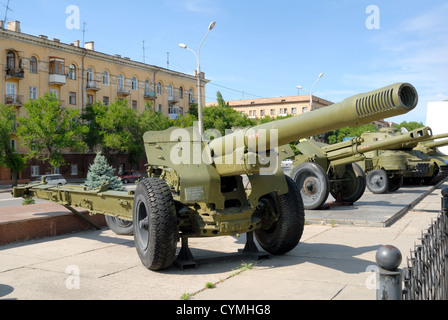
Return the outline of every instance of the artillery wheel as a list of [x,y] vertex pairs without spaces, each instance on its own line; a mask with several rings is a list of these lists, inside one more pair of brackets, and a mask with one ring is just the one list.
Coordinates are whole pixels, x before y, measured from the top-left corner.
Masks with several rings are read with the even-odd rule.
[[378,194],[382,194],[388,192],[390,183],[389,179],[385,170],[381,169],[375,169],[370,172],[367,176],[367,186],[369,190],[373,193]]
[[105,220],[108,226],[115,234],[120,235],[132,235],[134,230],[132,221],[127,221],[116,217],[105,215]]
[[290,177],[285,176],[289,190],[286,194],[277,196],[273,195],[260,200],[270,204],[264,206],[269,208],[269,216],[274,219],[262,219],[262,224],[261,228],[255,231],[256,238],[261,247],[269,253],[278,255],[286,253],[295,248],[301,239],[304,227],[305,217],[304,208],[298,187]]
[[352,163],[353,164],[346,165],[344,174],[342,178],[344,180],[348,180],[342,184],[342,190],[337,190],[335,186],[331,186],[330,194],[336,199],[338,198],[338,192],[341,192],[341,200],[344,202],[348,202],[353,203],[360,199],[363,195],[365,191],[366,187],[366,176],[364,172],[358,164]]
[[290,175],[293,180],[297,185],[300,191],[303,203],[305,209],[313,210],[321,207],[326,201],[328,197],[330,188],[330,184],[328,176],[321,166],[315,163],[306,162],[299,165],[293,169]]
[[153,178],[149,178],[140,182],[136,189],[133,208],[134,236],[135,245],[140,258],[145,267],[151,270],[160,270],[169,267],[173,262],[175,257],[179,231],[178,230],[176,212],[172,195],[168,186],[165,181]]
[[390,182],[389,187],[389,192],[393,192],[398,190],[402,187],[404,180],[404,178],[401,174],[400,176],[396,176],[392,178],[389,179]]

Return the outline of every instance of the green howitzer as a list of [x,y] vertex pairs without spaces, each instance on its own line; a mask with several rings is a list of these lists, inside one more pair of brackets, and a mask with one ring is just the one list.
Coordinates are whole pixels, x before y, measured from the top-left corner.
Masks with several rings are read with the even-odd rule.
[[[72,207],[79,207],[114,217],[114,221],[132,221],[136,249],[142,262],[150,270],[160,270],[168,267],[173,263],[182,266],[196,263],[188,247],[188,239],[194,237],[211,237],[247,233],[246,253],[257,251],[253,238],[254,233],[260,246],[270,254],[283,254],[295,248],[302,236],[305,220],[304,209],[300,193],[295,183],[281,171],[281,161],[294,155],[288,143],[304,138],[346,126],[357,126],[376,120],[406,113],[415,108],[418,99],[415,87],[406,83],[400,83],[349,98],[340,103],[298,116],[244,129],[222,137],[216,137],[209,141],[199,136],[197,128],[182,129],[174,128],[159,132],[148,132],[144,134],[144,142],[147,159],[149,178],[140,181],[135,191],[118,193],[102,189],[92,191],[75,189],[65,186],[56,188],[43,185],[30,185],[14,189],[14,196],[30,196],[35,195]],[[251,188],[245,189],[242,175],[247,175]],[[176,252],[178,240],[183,242],[176,260]],[[105,199],[106,204],[96,199]]]
[[438,148],[448,145],[448,139],[437,141],[435,140],[446,138],[448,137],[448,133],[433,136],[431,140],[421,142],[414,148],[409,153],[409,159],[415,158],[422,159],[419,161],[427,161],[429,165],[429,169],[427,175],[421,178],[411,178],[406,180],[412,183],[422,183],[428,185],[434,185],[445,179],[448,175],[448,155],[441,152]]
[[387,148],[391,146],[402,145],[426,140],[432,136],[430,128],[426,127],[405,134],[367,143],[361,137],[335,144],[329,145],[311,140],[301,142],[296,147],[302,154],[295,157],[292,170],[290,176],[297,184],[300,190],[305,209],[316,209],[320,208],[325,204],[330,193],[337,200],[333,205],[351,204],[360,199],[364,193],[366,186],[366,180],[364,172],[356,163],[365,159],[365,153],[380,149]]
[[[421,146],[431,144],[433,139],[438,139],[448,136],[444,135],[432,136],[420,141],[411,141],[368,153],[365,160],[358,163],[367,175],[367,187],[371,192],[379,194],[398,190],[402,185],[404,180],[412,183],[431,182],[431,184],[436,182],[435,176],[441,180],[446,173],[446,163],[431,157],[421,151]],[[391,137],[401,136],[407,134],[395,128],[390,128],[386,129],[382,129],[378,132],[370,133],[365,133],[361,136],[367,141],[387,140]]]

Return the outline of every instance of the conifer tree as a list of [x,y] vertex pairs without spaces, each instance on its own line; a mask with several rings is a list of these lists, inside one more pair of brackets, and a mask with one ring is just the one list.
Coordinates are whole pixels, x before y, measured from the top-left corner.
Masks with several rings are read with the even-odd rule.
[[95,158],[94,163],[89,166],[89,170],[85,184],[86,187],[92,189],[99,187],[105,182],[109,182],[109,189],[113,190],[122,191],[124,190],[121,180],[114,174],[115,169],[109,165],[106,158],[99,151]]

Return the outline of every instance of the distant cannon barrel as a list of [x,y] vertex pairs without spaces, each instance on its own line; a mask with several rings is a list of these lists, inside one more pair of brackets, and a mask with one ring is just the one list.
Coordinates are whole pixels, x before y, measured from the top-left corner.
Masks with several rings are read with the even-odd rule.
[[333,162],[340,159],[348,158],[355,155],[362,154],[372,151],[383,149],[387,149],[393,146],[397,146],[411,142],[417,143],[420,141],[424,141],[432,136],[432,130],[428,127],[424,127],[398,136],[394,136],[380,140],[372,142],[364,142],[362,138],[358,138],[351,147],[347,147],[340,149],[335,149],[334,147],[330,146],[321,149],[326,152],[328,159]]
[[297,140],[348,126],[359,126],[377,120],[407,113],[416,107],[418,100],[417,90],[409,83],[398,83],[368,93],[356,95],[336,104],[297,116],[260,125],[242,130],[236,132],[211,141],[209,145],[214,157],[222,157],[235,151],[235,143],[239,142],[244,145],[238,147],[254,153],[261,153]]
[[422,143],[424,147],[429,148],[436,148],[446,146],[448,145],[448,139],[444,139],[446,140],[436,141],[426,142]]

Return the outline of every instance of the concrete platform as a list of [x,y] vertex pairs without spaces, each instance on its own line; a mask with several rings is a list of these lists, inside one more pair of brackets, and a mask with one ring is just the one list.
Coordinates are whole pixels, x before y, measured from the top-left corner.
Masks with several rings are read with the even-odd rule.
[[[441,188],[448,187],[448,182],[437,187],[394,223],[386,227],[368,227],[351,224],[306,224],[300,244],[287,254],[259,261],[226,260],[201,264],[198,269],[192,268],[180,270],[174,266],[160,272],[152,272],[144,268],[135,249],[133,237],[116,235],[108,229],[86,231],[35,240],[17,242],[0,246],[0,299],[41,300],[124,300],[180,300],[187,297],[205,305],[211,299],[227,305],[235,300],[257,300],[269,306],[271,300],[376,300],[376,292],[373,284],[376,252],[384,243],[396,246],[403,253],[402,269],[407,265],[406,257],[435,218],[440,214]],[[220,237],[192,239],[189,243],[194,256],[200,258],[233,253],[244,247],[245,235],[239,237]],[[403,207],[392,202],[401,200],[375,195],[377,202],[385,208],[387,204],[399,210]],[[399,194],[398,198],[406,197],[410,194],[422,194],[420,188],[412,189],[408,192]],[[327,215],[345,213],[350,215],[350,210],[328,210]],[[175,314],[177,305],[167,305],[166,312]],[[211,290],[205,287],[205,283],[213,283],[215,287]],[[291,312],[296,312],[296,304],[292,304]],[[365,203],[372,201],[366,193]],[[53,207],[52,213],[62,209]]]
[[[316,224],[367,226],[376,227],[387,227],[396,221],[438,187],[436,186],[404,186],[397,191],[384,194],[373,194],[367,188],[361,199],[352,205],[338,206],[332,206],[326,209],[314,210],[306,210],[306,222]],[[334,198],[330,195],[327,204],[334,202]]]

